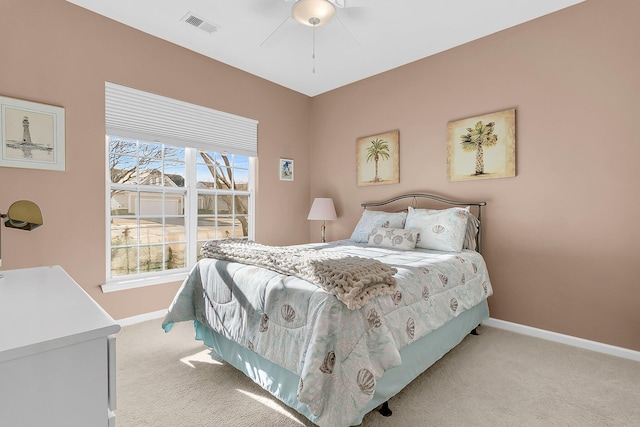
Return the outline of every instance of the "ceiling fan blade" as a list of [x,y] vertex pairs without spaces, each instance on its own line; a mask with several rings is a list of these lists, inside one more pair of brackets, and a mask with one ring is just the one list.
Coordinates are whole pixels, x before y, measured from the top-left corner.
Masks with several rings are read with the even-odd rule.
[[383,4],[389,4],[392,0],[329,0],[337,4],[335,5],[342,8],[346,8],[379,6]]
[[[346,8],[369,7],[374,7],[384,5],[389,5],[393,0],[327,0],[338,8]],[[284,2],[290,3],[294,3],[300,0],[284,0]],[[400,0],[394,0],[397,1],[402,1]]]
[[[345,4],[350,3],[350,1],[348,0],[326,0],[333,4],[339,8],[350,7],[352,7]],[[362,6],[366,6],[367,0],[364,0],[359,2]],[[285,2],[290,3],[294,3],[299,0],[284,0]]]

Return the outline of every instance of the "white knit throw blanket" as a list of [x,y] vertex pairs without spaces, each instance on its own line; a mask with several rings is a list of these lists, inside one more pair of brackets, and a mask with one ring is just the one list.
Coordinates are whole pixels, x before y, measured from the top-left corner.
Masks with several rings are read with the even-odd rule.
[[241,239],[208,240],[201,249],[201,255],[205,257],[259,266],[284,274],[298,277],[308,281],[333,294],[350,309],[358,309],[378,295],[392,295],[397,287],[395,276],[396,269],[377,260],[309,249],[269,246]]

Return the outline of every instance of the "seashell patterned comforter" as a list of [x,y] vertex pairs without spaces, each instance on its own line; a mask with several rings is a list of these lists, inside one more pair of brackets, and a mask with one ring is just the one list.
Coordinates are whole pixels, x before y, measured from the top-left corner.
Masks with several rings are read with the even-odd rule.
[[324,290],[334,295],[350,309],[358,309],[376,296],[393,294],[396,289],[395,269],[377,260],[370,258],[350,256],[328,251],[321,251],[290,246],[285,247],[267,246],[243,239],[223,239],[204,242],[200,253],[205,257],[248,264],[261,267],[290,276],[295,276],[315,284]]
[[300,376],[298,398],[315,415],[320,426],[345,426],[355,419],[373,395],[376,381],[385,371],[401,363],[400,350],[493,294],[486,265],[481,254],[466,249],[459,253],[424,250],[402,251],[342,241],[329,244],[297,246],[352,256],[374,258],[396,269],[397,290],[391,295],[378,296],[358,310],[350,310],[333,295],[300,278],[252,265],[206,258],[198,262],[180,288],[163,322],[163,328],[168,331],[174,322],[197,320],[221,334]]

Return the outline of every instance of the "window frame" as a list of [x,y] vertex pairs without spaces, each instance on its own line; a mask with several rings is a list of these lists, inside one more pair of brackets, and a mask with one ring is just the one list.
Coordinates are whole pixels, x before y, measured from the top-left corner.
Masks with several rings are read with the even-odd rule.
[[[248,181],[246,190],[230,189],[206,189],[198,188],[197,169],[198,163],[197,159],[200,151],[214,152],[218,154],[232,154],[194,147],[190,147],[156,140],[148,141],[143,138],[122,137],[126,139],[132,139],[140,142],[162,144],[166,146],[181,148],[185,149],[185,185],[176,189],[144,185],[139,183],[133,184],[112,183],[110,163],[110,137],[121,137],[117,135],[105,135],[106,174],[105,185],[106,240],[105,267],[106,281],[101,286],[103,293],[180,281],[184,280],[199,258],[198,249],[204,240],[198,240],[198,220],[200,216],[198,209],[199,195],[204,194],[217,196],[221,195],[240,196],[247,197],[247,239],[254,240],[255,228],[255,200],[256,158],[242,154],[236,154],[248,158]],[[185,248],[185,267],[167,270],[147,272],[140,272],[130,275],[112,276],[111,255],[112,246],[111,225],[112,219],[119,217],[111,213],[111,195],[114,190],[122,190],[184,194]],[[235,219],[235,202],[230,216]],[[135,218],[145,217],[138,210]],[[213,216],[217,218],[219,214],[216,210]],[[137,247],[142,246],[138,240]],[[166,217],[163,211],[162,218]],[[138,254],[138,263],[140,258]]]

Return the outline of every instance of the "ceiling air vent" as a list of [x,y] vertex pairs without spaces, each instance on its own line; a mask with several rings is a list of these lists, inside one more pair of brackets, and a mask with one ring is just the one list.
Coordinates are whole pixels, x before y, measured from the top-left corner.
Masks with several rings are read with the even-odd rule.
[[215,33],[220,27],[210,22],[208,22],[201,18],[190,12],[183,17],[182,21],[183,21],[193,26],[209,33]]

